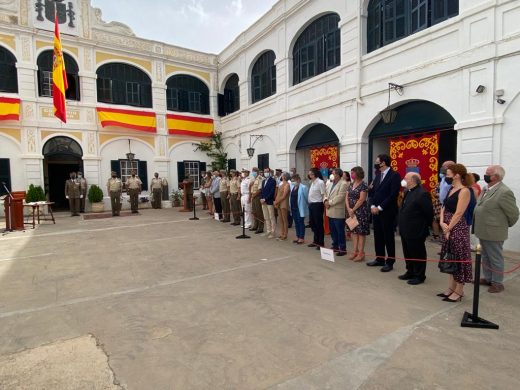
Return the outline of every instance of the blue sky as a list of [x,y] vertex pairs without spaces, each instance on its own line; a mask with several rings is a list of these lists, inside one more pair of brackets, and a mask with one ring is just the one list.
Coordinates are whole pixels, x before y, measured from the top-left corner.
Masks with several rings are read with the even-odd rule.
[[278,0],[150,0],[146,1],[138,0],[91,0],[92,6],[102,9],[103,20],[107,22],[116,21],[127,24],[137,36],[206,52],[217,54],[272,7]]

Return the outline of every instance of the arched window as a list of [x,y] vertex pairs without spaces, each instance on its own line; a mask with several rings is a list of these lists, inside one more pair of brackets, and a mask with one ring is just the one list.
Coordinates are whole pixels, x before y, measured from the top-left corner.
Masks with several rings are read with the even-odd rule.
[[240,109],[240,99],[239,82],[239,78],[237,74],[232,74],[228,79],[225,85],[224,90],[224,111],[225,109],[224,115],[232,113]]
[[0,46],[0,92],[18,93],[17,77],[16,60],[15,56],[10,52],[6,49]]
[[340,19],[338,14],[329,14],[319,18],[310,24],[299,36],[293,48],[293,85],[315,76],[340,65],[340,30],[338,24]]
[[370,52],[414,33],[432,26],[454,16],[458,15],[459,5],[459,0],[371,0],[368,6],[367,33],[367,51]]
[[275,57],[275,53],[272,51],[267,51],[258,58],[253,67],[251,76],[252,82],[252,102],[254,103],[266,98],[276,93],[276,67],[274,63]]
[[108,63],[98,68],[97,73],[97,98],[98,102],[114,104],[128,105],[140,107],[152,108],[151,80],[145,72],[132,65],[121,63]]
[[167,87],[166,93],[167,103],[167,109],[173,111],[184,112],[188,112],[206,115],[210,113],[209,106],[209,90],[205,83],[195,77],[187,75],[174,75],[169,78],[166,83]]
[[[39,96],[52,97],[52,81],[53,59],[53,50],[46,50],[39,55],[37,60],[38,72],[38,76]],[[67,78],[68,88],[65,92],[66,99],[80,101],[80,89],[78,71],[78,66],[75,60],[68,53],[63,53]]]

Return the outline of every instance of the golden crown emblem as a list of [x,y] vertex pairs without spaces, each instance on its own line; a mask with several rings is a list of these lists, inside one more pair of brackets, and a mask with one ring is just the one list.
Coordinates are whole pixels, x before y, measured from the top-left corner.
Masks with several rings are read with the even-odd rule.
[[411,167],[411,168],[416,167],[420,164],[420,160],[413,158],[412,158],[405,161],[406,166]]

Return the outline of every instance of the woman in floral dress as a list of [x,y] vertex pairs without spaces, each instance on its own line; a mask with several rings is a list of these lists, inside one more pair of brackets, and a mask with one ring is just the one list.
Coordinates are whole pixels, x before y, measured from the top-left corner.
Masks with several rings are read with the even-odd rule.
[[470,240],[469,229],[464,215],[469,204],[472,190],[470,187],[473,183],[473,177],[467,171],[464,165],[460,164],[453,164],[447,168],[445,179],[446,183],[451,184],[452,186],[441,210],[440,226],[443,232],[443,243],[441,253],[441,259],[448,250],[454,255],[457,260],[467,260],[468,262],[459,263],[459,270],[449,276],[448,288],[446,292],[438,294],[444,301],[451,302],[456,302],[461,301],[464,294],[464,284],[472,282],[473,278],[472,271]]
[[358,166],[352,169],[350,174],[352,182],[347,191],[346,202],[346,207],[349,218],[356,217],[359,224],[353,229],[351,231],[353,247],[353,252],[349,259],[358,262],[363,261],[365,257],[364,249],[366,236],[370,233],[369,222],[369,211],[367,201],[368,188],[367,184],[363,181],[364,177],[364,172],[362,168]]

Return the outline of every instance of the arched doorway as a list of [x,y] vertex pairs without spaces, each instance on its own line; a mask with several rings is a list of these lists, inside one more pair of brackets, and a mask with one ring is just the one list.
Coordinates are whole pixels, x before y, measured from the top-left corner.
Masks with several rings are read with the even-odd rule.
[[65,185],[65,181],[69,178],[70,172],[83,171],[83,165],[82,156],[83,154],[81,146],[76,141],[71,138],[63,136],[57,136],[49,140],[44,144],[43,149],[44,162],[43,166],[44,170],[44,177],[45,191],[50,201],[55,202],[54,209],[64,209],[68,208],[68,203],[65,198],[64,189]]
[[[381,119],[376,123],[369,135],[369,160],[367,166],[371,167],[373,161],[378,154],[387,154],[391,156],[394,169],[398,170],[402,174],[408,171],[415,171],[420,172],[426,188],[431,189],[437,184],[438,170],[443,161],[450,160],[456,161],[457,149],[457,134],[454,128],[456,122],[449,112],[437,104],[427,101],[411,101],[392,108],[397,112],[394,123],[387,124]],[[373,173],[371,168],[369,174],[370,178]]]
[[320,123],[311,125],[308,129],[303,132],[296,145],[296,171],[305,176],[310,168],[314,167],[325,170],[339,166],[339,140],[336,134],[332,129],[325,125]]

